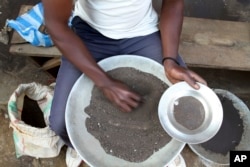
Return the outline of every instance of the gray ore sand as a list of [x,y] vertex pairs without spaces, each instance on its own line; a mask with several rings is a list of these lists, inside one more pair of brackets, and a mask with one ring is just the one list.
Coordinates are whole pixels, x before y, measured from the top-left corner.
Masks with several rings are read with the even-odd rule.
[[205,111],[203,106],[201,102],[195,98],[191,96],[185,96],[178,99],[177,100],[177,104],[174,105],[174,116],[177,122],[186,128],[190,130],[193,130],[198,128],[199,127],[200,127],[204,120],[205,116]]
[[111,104],[104,96],[97,87],[93,87],[90,105],[84,111],[91,116],[86,121],[86,125],[88,132],[97,138],[106,152],[106,153],[131,162],[141,162],[145,160],[158,150],[167,144],[172,139],[163,129],[160,124],[158,117],[158,103],[162,94],[169,86],[151,74],[142,72],[133,68],[125,67],[115,69],[108,72],[109,75],[125,83],[134,91],[141,95],[144,101],[138,108],[129,113],[124,113]]

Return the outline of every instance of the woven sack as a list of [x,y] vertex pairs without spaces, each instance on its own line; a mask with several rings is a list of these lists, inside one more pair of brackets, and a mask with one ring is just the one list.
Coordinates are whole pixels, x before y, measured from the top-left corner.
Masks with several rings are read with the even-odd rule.
[[[53,96],[53,87],[45,86],[34,82],[32,83],[24,84],[20,84],[11,96],[8,102],[8,112],[10,120],[10,127],[13,128],[13,136],[17,158],[22,157],[20,156],[26,155],[38,158],[49,158],[57,156],[60,152],[61,148],[64,144],[62,140],[50,129],[49,124],[49,119],[51,104]],[[21,119],[24,100],[25,95],[26,96],[33,100],[37,101],[38,105],[40,108],[43,114],[46,127],[42,128],[38,128],[27,124]]]

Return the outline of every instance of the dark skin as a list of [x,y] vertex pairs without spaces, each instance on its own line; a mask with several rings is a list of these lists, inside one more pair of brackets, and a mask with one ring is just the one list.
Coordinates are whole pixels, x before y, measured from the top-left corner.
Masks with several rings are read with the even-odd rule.
[[[96,86],[100,88],[106,97],[115,105],[125,112],[130,112],[140,104],[142,100],[141,96],[131,90],[124,84],[108,76],[96,63],[88,49],[82,41],[68,26],[68,20],[72,11],[72,0],[42,0],[44,7],[45,18],[46,26],[55,44],[64,56],[75,65],[78,69],[92,80]],[[169,56],[176,58],[178,51],[179,39],[182,26],[183,13],[183,0],[163,0],[160,24],[161,35],[162,39],[163,53],[164,56]],[[185,81],[195,89],[200,89],[196,82],[198,82],[206,84],[205,80],[203,79],[195,73],[186,68],[180,67],[171,60],[167,60],[164,64],[166,75],[171,82],[174,83],[181,81]]]
[[[160,19],[160,29],[162,41],[163,55],[163,57],[171,57],[176,59],[176,58],[178,54],[178,49],[183,20],[184,2],[183,0],[163,0]],[[163,63],[164,67],[167,78],[173,83],[176,83],[181,81],[185,81],[191,86],[195,89],[199,89],[199,84],[198,86],[197,82],[207,85],[206,81],[204,79],[194,72],[186,68],[182,67],[178,65],[173,61],[172,60],[168,60]]]

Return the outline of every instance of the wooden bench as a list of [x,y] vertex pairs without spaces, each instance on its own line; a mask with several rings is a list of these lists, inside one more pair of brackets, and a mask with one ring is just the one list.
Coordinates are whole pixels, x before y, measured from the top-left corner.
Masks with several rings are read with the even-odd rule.
[[[61,54],[59,50],[55,47],[39,47],[33,46],[25,41],[16,31],[14,31],[10,42],[11,46],[10,47],[9,52],[15,55],[25,56],[38,57],[45,57],[48,59],[41,67],[42,70],[48,70],[52,68],[56,67],[60,65],[60,60]],[[20,10],[19,15],[20,15],[27,12],[27,11],[33,7],[34,6],[26,5],[22,5]]]
[[[182,28],[181,41],[179,51],[183,57],[188,66],[195,67],[215,68],[222,69],[242,70],[246,71],[250,71],[250,23],[204,19],[198,18],[184,17],[183,30]],[[36,47],[29,44],[22,39],[17,32],[14,32],[11,40],[10,53],[17,55],[28,56],[49,57],[50,59],[42,65],[41,69],[47,70],[54,67],[60,65],[60,60],[61,54],[59,50],[55,47],[50,47],[46,48],[40,47]],[[20,15],[28,10],[33,6],[23,5],[20,11]]]
[[207,19],[193,18],[185,17],[184,20],[180,46],[180,52],[183,57],[185,61],[188,65],[197,67],[220,68],[226,69],[239,70],[250,71],[250,23],[243,22],[225,21]]

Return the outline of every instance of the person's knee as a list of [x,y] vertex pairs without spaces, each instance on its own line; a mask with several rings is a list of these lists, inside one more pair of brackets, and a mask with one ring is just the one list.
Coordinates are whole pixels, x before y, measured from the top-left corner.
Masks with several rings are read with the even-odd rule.
[[52,130],[59,136],[64,136],[64,135],[66,132],[66,127],[64,119],[62,120],[63,119],[59,120],[58,117],[56,120],[54,117],[50,116],[49,120],[50,122],[50,126],[51,130]]
[[53,119],[53,117],[50,117],[50,126],[51,130],[55,132],[55,134],[61,138],[67,146],[69,146],[73,148],[72,143],[71,143],[66,129],[66,125],[64,119],[63,120]]

